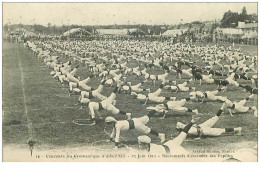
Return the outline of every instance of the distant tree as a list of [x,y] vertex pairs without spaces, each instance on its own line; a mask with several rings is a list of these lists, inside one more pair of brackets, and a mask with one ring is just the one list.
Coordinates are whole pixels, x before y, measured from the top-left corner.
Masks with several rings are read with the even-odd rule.
[[248,15],[247,16],[246,21],[251,22],[249,23],[254,23],[258,21],[258,16],[255,14],[250,14]]
[[244,22],[249,20],[249,15],[247,13],[246,7],[244,6],[240,14],[239,15],[239,21],[240,21]]
[[241,15],[246,16],[247,16],[247,11],[245,5],[242,10]]
[[246,7],[243,7],[243,8],[240,14],[239,14],[235,12],[230,11],[230,10],[227,12],[225,12],[221,21],[221,26],[224,27],[236,27],[238,25],[238,21],[247,22],[257,22],[258,20],[258,18],[256,14],[247,14],[247,12]]
[[51,23],[50,22],[47,24],[48,28],[51,28]]
[[6,32],[7,32],[9,28],[8,24],[5,24],[3,27],[3,31]]
[[203,23],[199,21],[196,21],[192,22],[192,24],[201,24]]
[[229,10],[228,12],[225,12],[221,21],[221,26],[224,27],[233,27],[234,25],[237,26],[239,18],[239,14],[235,12],[233,12]]
[[213,33],[217,27],[217,24],[215,23],[213,24],[212,25],[210,30],[210,34],[214,34]]

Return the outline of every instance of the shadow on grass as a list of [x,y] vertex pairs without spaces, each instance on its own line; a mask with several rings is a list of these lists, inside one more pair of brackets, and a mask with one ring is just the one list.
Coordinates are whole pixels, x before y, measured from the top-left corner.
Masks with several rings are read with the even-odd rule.
[[9,121],[2,124],[5,126],[18,125],[22,124],[21,123],[21,121],[17,120],[11,120],[13,121]]

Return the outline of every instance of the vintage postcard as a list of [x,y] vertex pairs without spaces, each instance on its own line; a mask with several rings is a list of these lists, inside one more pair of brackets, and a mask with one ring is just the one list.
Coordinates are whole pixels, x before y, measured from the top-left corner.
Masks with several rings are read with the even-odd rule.
[[2,90],[2,116],[3,162],[29,161],[34,162],[77,162],[81,161],[90,162],[158,162],[257,162],[258,140],[258,107],[257,103],[258,89],[258,24],[257,3],[201,3],[48,3],[3,3],[2,46]]

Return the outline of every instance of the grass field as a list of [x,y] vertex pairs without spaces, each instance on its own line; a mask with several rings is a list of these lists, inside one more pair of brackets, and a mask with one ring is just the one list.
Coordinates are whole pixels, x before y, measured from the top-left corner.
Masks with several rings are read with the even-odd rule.
[[[77,101],[78,96],[68,96],[68,87],[64,87],[57,81],[52,78],[49,74],[51,70],[44,67],[44,63],[40,61],[29,51],[20,44],[4,42],[3,45],[3,147],[12,146],[15,148],[28,148],[26,141],[32,135],[37,141],[35,148],[40,151],[41,150],[59,149],[73,147],[89,148],[93,142],[108,139],[107,135],[104,131],[105,125],[102,120],[95,126],[79,126],[72,123],[73,119],[83,119],[88,118],[88,112],[87,108],[79,109],[79,106],[74,105]],[[192,141],[188,140],[183,143],[183,147],[191,151],[195,149],[216,149],[235,150],[244,147],[253,147],[257,142],[257,121],[252,112],[243,114],[236,114],[232,118],[228,113],[222,114],[221,118],[215,127],[243,127],[242,136],[224,136],[211,138],[207,138],[197,141]],[[191,118],[189,114],[169,112],[164,120],[154,116],[147,125],[158,131],[166,133],[166,138],[170,139],[170,134],[179,135],[175,128],[176,124],[179,120],[187,124]],[[116,107],[132,113],[132,117],[140,117],[147,113],[146,107],[154,104],[150,102],[145,106],[140,105],[138,100],[132,99],[130,95],[122,94],[118,94]],[[214,116],[223,103],[216,102],[207,102],[203,104],[199,103],[187,102],[186,106],[193,109],[197,108],[199,112],[205,114],[199,123],[201,123],[209,118]],[[241,88],[229,87],[227,92],[220,92],[220,95],[226,96],[232,101],[237,100],[241,100],[249,96],[250,94],[241,90]],[[137,147],[137,136],[141,134],[133,131],[120,133],[122,137],[121,142],[135,148]],[[172,93],[164,89],[162,95],[167,96],[176,96],[177,100],[188,96],[189,92],[184,92]],[[257,47],[249,46],[240,46],[241,50],[246,54],[257,55]],[[197,90],[212,90],[217,87],[214,85],[199,85],[197,81],[195,85]],[[84,67],[80,67],[78,75],[83,79],[90,74]],[[142,79],[135,76],[128,76],[126,81],[131,81],[133,85],[136,84]],[[100,78],[95,78],[90,82],[90,86],[97,87],[100,81]],[[257,97],[255,97],[245,105],[248,106],[257,106]],[[105,87],[102,94],[107,96],[112,92],[113,88],[109,87]],[[158,88],[159,83],[154,87],[150,81],[143,86],[150,87],[152,92]],[[162,74],[163,70],[147,71],[153,74]],[[239,80],[239,83],[250,85],[250,81]],[[105,117],[110,114],[101,110],[101,115]],[[151,136],[153,142],[159,143],[159,140],[155,137]],[[174,74],[170,74],[169,78],[174,79],[176,78]],[[129,67],[136,66],[136,62],[132,62]],[[117,120],[124,117],[121,115],[116,115]],[[184,82],[185,78],[181,80],[177,79],[177,83]],[[27,132],[32,128],[32,132]],[[111,129],[106,130],[111,132]]]

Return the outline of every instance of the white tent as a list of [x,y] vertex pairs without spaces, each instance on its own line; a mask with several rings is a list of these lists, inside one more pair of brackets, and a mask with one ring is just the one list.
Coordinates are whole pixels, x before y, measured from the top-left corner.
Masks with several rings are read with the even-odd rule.
[[22,28],[17,28],[17,29],[13,31],[18,32],[23,32],[28,31],[26,29]]
[[128,29],[98,29],[96,30],[98,34],[103,35],[128,35]]
[[67,36],[72,35],[76,33],[81,32],[90,34],[90,32],[89,32],[84,29],[78,28],[74,28],[72,29],[71,29],[63,33],[63,36]]
[[70,35],[78,32],[81,31],[81,28],[74,28],[72,29],[71,29],[63,33],[64,36],[69,36]]
[[24,34],[24,36],[29,37],[27,36],[32,37],[37,37],[37,35],[36,34],[32,32],[26,31]]
[[241,29],[227,28],[221,28],[223,29],[218,29],[218,31],[223,31],[221,32],[225,35],[243,35],[243,31]]
[[21,35],[26,32],[26,29],[20,28],[19,28],[15,29],[15,30],[10,33],[12,34]]
[[145,32],[137,28],[131,28],[133,29],[128,29],[128,33],[130,34],[137,33],[145,34]]
[[165,36],[174,36],[181,35],[187,31],[189,29],[175,29],[171,30],[168,30],[161,35]]
[[243,37],[246,38],[258,38],[258,36],[257,32],[256,32],[248,31],[250,32],[245,32]]

